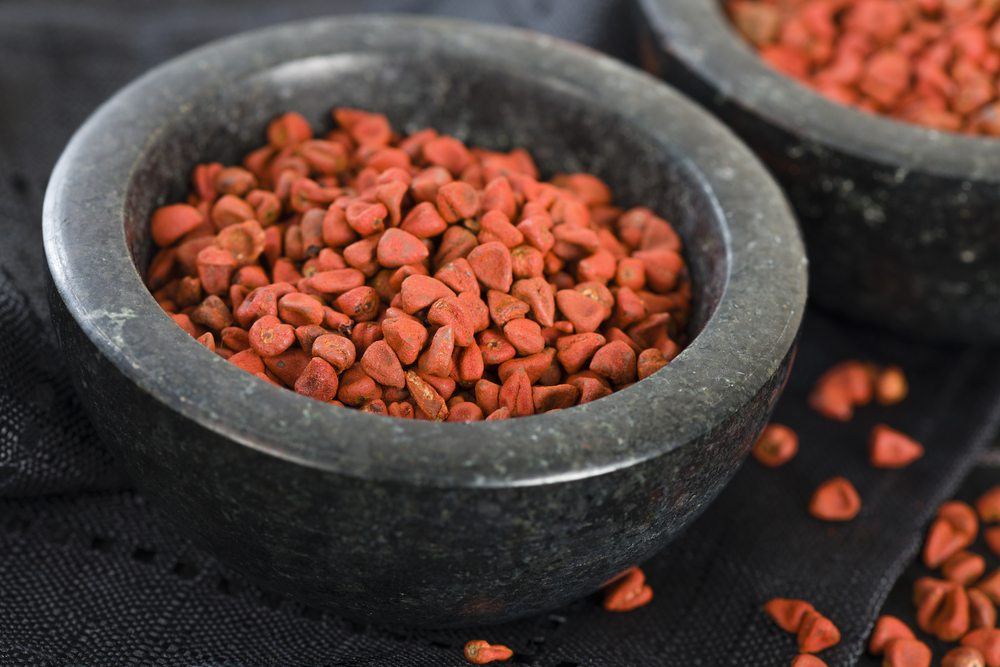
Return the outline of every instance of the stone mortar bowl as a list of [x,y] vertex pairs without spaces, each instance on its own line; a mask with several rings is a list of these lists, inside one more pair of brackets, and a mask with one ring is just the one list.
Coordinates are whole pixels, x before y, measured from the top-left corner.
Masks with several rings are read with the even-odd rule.
[[815,303],[849,317],[881,325],[916,338],[972,342],[1000,342],[1000,141],[936,131],[860,111],[830,101],[769,67],[733,28],[719,0],[639,0],[645,20],[639,37],[644,67],[686,92],[719,116],[754,149],[782,185],[797,214],[809,253],[811,295]]
[[[653,78],[586,49],[536,34],[448,20],[361,17],[296,22],[228,39],[172,61],[134,82],[101,107],[75,135],[54,170],[44,204],[44,237],[53,282],[53,318],[65,357],[92,419],[140,488],[197,544],[262,587],[364,621],[437,627],[495,622],[548,609],[595,591],[614,574],[660,550],[708,504],[732,476],[768,417],[790,367],[806,295],[806,263],[795,222],[780,191],[748,150],[720,123]],[[697,297],[694,341],[672,364],[651,377],[595,403],[530,418],[471,424],[415,422],[375,416],[322,404],[248,376],[197,344],[160,311],[139,276],[151,254],[147,220],[154,207],[183,198],[192,166],[202,160],[234,161],[262,141],[269,118],[296,109],[321,127],[335,104],[387,112],[395,127],[409,131],[429,125],[489,148],[530,146],[544,172],[587,169],[608,180],[622,204],[647,204],[673,221],[685,240]]]

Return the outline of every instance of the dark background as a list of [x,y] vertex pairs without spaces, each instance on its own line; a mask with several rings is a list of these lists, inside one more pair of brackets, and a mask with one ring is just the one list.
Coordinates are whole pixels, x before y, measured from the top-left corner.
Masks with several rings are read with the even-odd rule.
[[[797,459],[781,470],[766,470],[749,461],[715,504],[677,542],[645,566],[657,596],[651,605],[628,615],[606,614],[594,599],[498,628],[416,633],[405,628],[360,626],[252,588],[175,534],[121,477],[77,406],[46,327],[45,272],[39,226],[42,197],[50,168],[75,128],[110,94],[149,67],[220,36],[284,20],[338,12],[381,11],[437,13],[526,27],[582,42],[634,63],[636,13],[629,2],[590,0],[480,2],[416,0],[392,2],[245,1],[177,2],[7,0],[0,2],[0,363],[0,665],[462,665],[461,645],[475,636],[509,644],[518,652],[513,664],[564,667],[591,665],[787,665],[795,654],[794,642],[759,613],[760,604],[774,596],[806,596],[844,632],[842,644],[822,656],[832,665],[856,664],[874,620],[885,601],[900,614],[909,614],[909,583],[922,572],[910,564],[927,520],[987,449],[996,428],[1000,357],[995,351],[917,345],[813,311],[807,317],[799,359],[776,417],[799,430],[803,447]],[[902,364],[912,379],[912,397],[900,407],[863,409],[851,424],[829,423],[804,407],[809,387],[823,370],[843,358]],[[905,471],[874,471],[865,463],[866,431],[883,420],[923,440],[928,456]],[[857,520],[845,525],[819,524],[804,509],[814,486],[832,475],[846,475],[858,486],[866,506]],[[961,487],[970,499],[1000,478],[989,460]]]

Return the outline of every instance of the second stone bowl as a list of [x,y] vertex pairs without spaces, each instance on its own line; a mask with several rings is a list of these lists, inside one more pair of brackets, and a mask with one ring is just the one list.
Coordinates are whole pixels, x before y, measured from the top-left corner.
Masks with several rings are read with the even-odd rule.
[[[142,491],[202,548],[264,588],[362,621],[429,626],[467,625],[500,621],[555,607],[594,591],[622,569],[652,556],[698,515],[733,475],[770,413],[788,372],[806,298],[806,267],[800,237],[781,193],[749,151],[720,123],[653,78],[586,49],[539,35],[445,20],[369,17],[320,20],[274,27],[212,44],[162,66],[124,89],[98,110],[75,135],[52,174],[44,208],[44,238],[53,281],[53,320],[72,375],[92,419]],[[317,127],[330,124],[330,106],[355,106],[383,112],[404,132],[430,126],[493,149],[529,146],[544,172],[589,170],[606,180],[624,205],[648,205],[672,221],[684,239],[695,288],[694,340],[664,370],[612,396],[572,409],[508,421],[465,424],[397,420],[319,403],[253,378],[198,345],[161,312],[140,278],[150,256],[149,215],[157,206],[183,198],[192,166],[208,159],[231,162],[260,142],[269,119],[291,109],[305,114]]]
[[811,295],[815,303],[854,319],[878,324],[913,337],[947,341],[1000,342],[1000,140],[942,132],[900,122],[831,102],[798,82],[770,68],[733,28],[719,0],[640,0],[644,20],[640,38],[644,67],[698,100],[728,124],[759,155],[783,187],[796,212],[810,256]]

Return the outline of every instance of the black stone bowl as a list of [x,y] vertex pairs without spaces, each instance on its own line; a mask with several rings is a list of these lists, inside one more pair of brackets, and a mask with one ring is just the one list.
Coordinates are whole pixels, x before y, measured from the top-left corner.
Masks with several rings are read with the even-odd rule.
[[753,148],[780,182],[795,209],[809,253],[811,298],[818,304],[854,319],[875,323],[917,338],[971,342],[1000,341],[1000,141],[940,132],[874,115],[834,103],[769,67],[733,28],[718,0],[640,0],[645,20],[639,33],[644,66],[710,108]]
[[[789,370],[806,294],[806,265],[795,222],[779,190],[752,155],[723,126],[660,82],[589,50],[536,34],[444,20],[371,17],[309,21],[252,32],[198,50],[152,71],[112,98],[78,131],[55,168],[44,203],[44,240],[54,284],[54,323],[77,387],[94,422],[138,484],[199,545],[267,589],[361,620],[431,626],[494,622],[548,609],[592,592],[614,574],[658,551],[710,502],[737,468],[768,416]],[[672,220],[685,240],[697,296],[694,342],[666,369],[610,397],[564,411],[501,422],[462,424],[403,421],[325,405],[256,380],[199,346],[160,311],[137,272],[151,256],[147,220],[153,208],[183,197],[192,165],[205,160],[233,161],[261,141],[268,119],[293,108],[323,126],[332,105],[351,105],[385,111],[398,129],[432,126],[490,148],[530,146],[544,171],[587,170],[606,178],[623,204],[647,204]]]

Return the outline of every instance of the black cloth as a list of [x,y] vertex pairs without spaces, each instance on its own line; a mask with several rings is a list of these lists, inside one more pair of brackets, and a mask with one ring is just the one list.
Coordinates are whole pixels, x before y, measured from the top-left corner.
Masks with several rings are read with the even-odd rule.
[[[81,413],[45,327],[44,268],[38,226],[47,173],[75,126],[112,91],[156,62],[217,36],[289,18],[363,9],[437,12],[533,27],[597,46],[625,59],[632,57],[630,7],[625,2],[318,2],[92,2],[9,0],[0,4],[0,299],[0,665],[197,665],[201,666],[462,665],[461,646],[471,637],[506,643],[517,651],[513,664],[553,667],[640,665],[787,665],[795,654],[794,641],[760,613],[761,603],[776,595],[808,598],[842,628],[843,642],[823,656],[832,665],[856,664],[875,616],[918,547],[922,528],[939,502],[949,497],[995,434],[1000,396],[1000,352],[928,346],[904,341],[813,312],[807,318],[799,358],[776,418],[798,429],[802,442],[800,456],[780,470],[767,470],[750,461],[700,519],[673,545],[644,565],[656,595],[650,606],[626,615],[604,613],[592,598],[551,613],[492,628],[421,632],[395,627],[361,626],[255,589],[183,540],[129,486]],[[903,365],[911,379],[913,395],[901,406],[864,408],[850,424],[828,422],[804,407],[807,390],[825,368],[847,357]],[[881,420],[912,434],[926,444],[927,456],[904,471],[875,471],[866,464],[867,431]],[[804,508],[816,484],[836,474],[854,481],[865,501],[861,516],[846,525],[823,524],[808,517]]]

